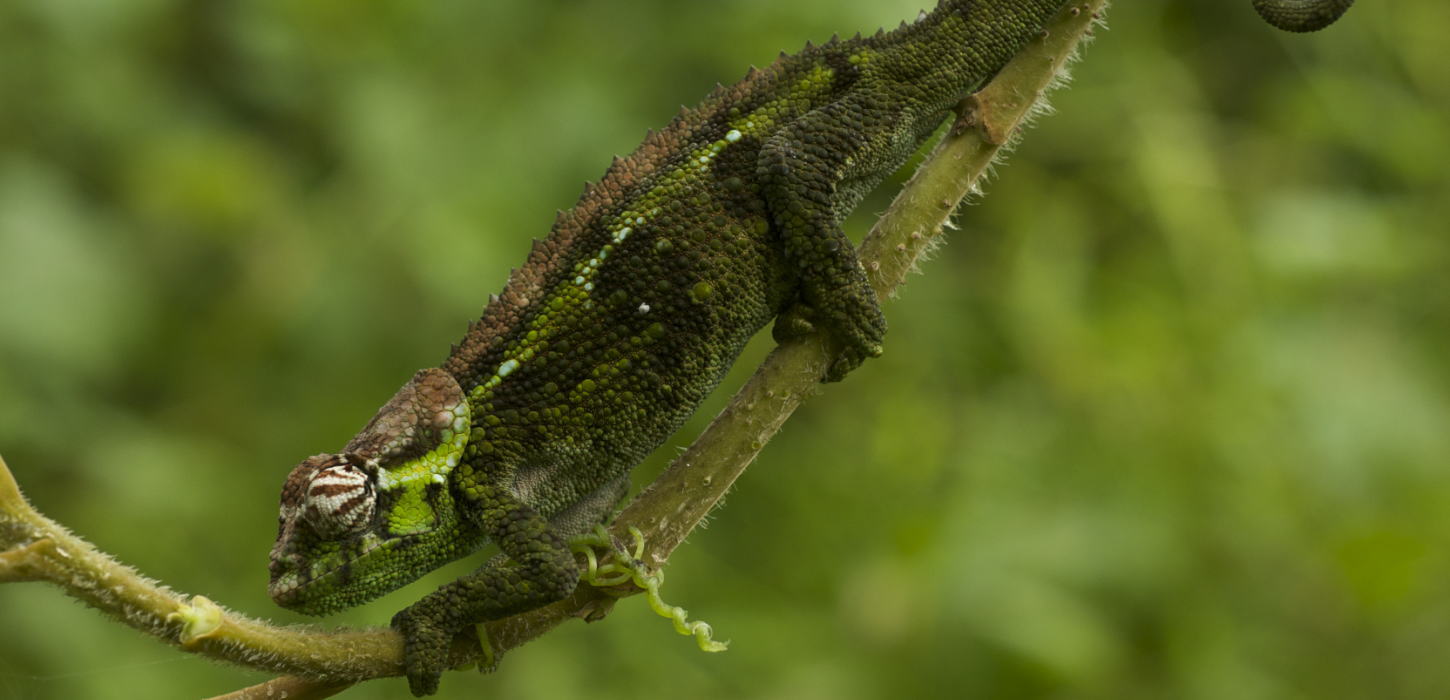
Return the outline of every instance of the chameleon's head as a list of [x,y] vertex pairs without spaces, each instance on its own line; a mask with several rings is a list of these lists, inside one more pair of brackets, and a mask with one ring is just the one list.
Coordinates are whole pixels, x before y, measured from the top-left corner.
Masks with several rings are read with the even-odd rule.
[[469,407],[459,386],[448,373],[434,369],[421,371],[391,399],[341,453],[317,455],[305,460],[290,473],[282,490],[278,538],[271,553],[269,594],[281,606],[312,614],[321,614],[356,605],[398,588],[435,567],[472,551],[482,539],[476,528],[458,518],[449,477],[461,459],[470,433]]

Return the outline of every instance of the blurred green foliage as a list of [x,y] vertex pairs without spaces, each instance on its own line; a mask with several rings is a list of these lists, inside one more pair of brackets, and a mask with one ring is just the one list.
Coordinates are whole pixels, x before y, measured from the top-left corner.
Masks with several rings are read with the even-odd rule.
[[[728,506],[673,559],[665,593],[735,641],[728,654],[705,656],[630,599],[603,625],[569,625],[507,658],[493,677],[447,676],[442,697],[604,698],[1425,698],[1450,697],[1450,365],[1450,191],[1450,75],[1443,52],[1450,5],[1429,0],[1363,3],[1322,35],[1283,36],[1260,24],[1244,0],[1121,4],[1065,90],[941,252],[891,306],[888,353],[804,408],[743,478]],[[265,566],[281,479],[300,457],[340,446],[416,368],[434,365],[580,186],[675,111],[783,48],[913,17],[921,0],[376,1],[12,0],[0,4],[0,447],[36,506],[152,576],[259,616],[298,621],[267,600]],[[34,584],[0,587],[0,698],[191,697],[221,693],[266,677],[178,654]],[[378,624],[457,568],[335,621]],[[727,389],[638,474],[645,481],[722,405]],[[406,687],[397,679],[358,686],[345,697],[401,697]],[[858,236],[895,189],[888,185],[854,220]],[[730,381],[746,374],[769,343],[751,348]]]

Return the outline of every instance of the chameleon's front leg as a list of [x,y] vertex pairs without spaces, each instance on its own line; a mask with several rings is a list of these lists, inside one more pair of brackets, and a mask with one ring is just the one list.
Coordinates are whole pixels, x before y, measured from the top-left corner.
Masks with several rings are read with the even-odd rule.
[[496,558],[479,570],[442,587],[396,615],[391,623],[404,637],[404,666],[414,696],[432,695],[437,689],[441,674],[448,669],[448,656],[452,640],[463,630],[477,623],[502,618],[555,602],[573,593],[581,573],[566,541],[555,532],[544,517],[503,490],[494,486],[477,485],[465,488],[464,495],[471,503],[483,529],[508,558]]

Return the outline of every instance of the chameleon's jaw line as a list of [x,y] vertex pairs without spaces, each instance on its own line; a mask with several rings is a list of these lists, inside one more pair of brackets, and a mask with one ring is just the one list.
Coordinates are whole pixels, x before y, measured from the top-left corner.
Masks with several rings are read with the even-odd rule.
[[[326,556],[316,557],[306,548],[273,559],[274,570],[268,588],[269,596],[282,607],[307,614],[320,615],[355,606],[373,600],[412,582],[428,571],[477,550],[487,541],[484,535],[475,528],[456,519],[445,517],[433,529],[413,534],[386,536],[370,533],[350,548],[331,549]],[[311,570],[306,566],[309,561],[314,562]]]
[[[304,595],[316,586],[327,584],[333,576],[338,576],[350,563],[363,559],[381,547],[387,541],[377,537],[363,549],[351,557],[339,557],[337,564],[319,572],[312,572],[310,576],[303,578],[303,568],[299,564],[305,565],[305,556],[293,555],[280,561],[284,568],[278,573],[273,574],[269,583],[268,592],[273,601],[285,608],[309,614],[322,614],[338,608],[333,606],[306,607],[309,600]],[[404,537],[394,540],[401,543],[412,538]]]

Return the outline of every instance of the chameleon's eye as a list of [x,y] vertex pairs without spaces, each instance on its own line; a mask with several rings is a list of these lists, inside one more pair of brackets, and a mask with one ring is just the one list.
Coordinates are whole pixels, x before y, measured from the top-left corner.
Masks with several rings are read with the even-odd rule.
[[373,516],[376,500],[371,481],[365,473],[349,464],[340,464],[319,470],[309,483],[304,502],[304,517],[319,534],[328,537],[337,537],[353,533],[365,527]]

